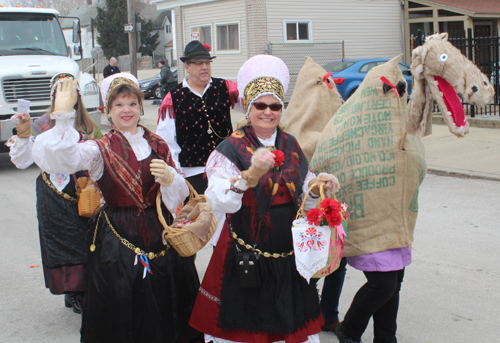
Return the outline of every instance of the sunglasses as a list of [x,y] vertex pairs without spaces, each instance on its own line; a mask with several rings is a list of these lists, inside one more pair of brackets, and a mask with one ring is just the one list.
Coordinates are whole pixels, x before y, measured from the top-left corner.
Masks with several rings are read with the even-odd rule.
[[278,103],[268,104],[261,102],[255,102],[253,104],[257,110],[264,110],[268,108],[269,107],[271,111],[280,111],[282,108],[282,104]]

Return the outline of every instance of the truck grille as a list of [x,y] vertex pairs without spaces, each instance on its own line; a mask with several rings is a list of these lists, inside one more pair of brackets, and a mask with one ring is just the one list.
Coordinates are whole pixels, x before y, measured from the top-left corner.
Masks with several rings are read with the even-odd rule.
[[16,79],[4,79],[2,83],[6,102],[9,103],[15,102],[19,99],[22,99],[32,101],[45,101],[50,100],[50,82],[51,78],[18,78]]

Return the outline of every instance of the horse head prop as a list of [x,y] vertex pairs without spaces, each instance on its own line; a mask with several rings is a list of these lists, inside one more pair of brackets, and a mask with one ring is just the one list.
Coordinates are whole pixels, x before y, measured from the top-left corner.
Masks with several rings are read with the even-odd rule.
[[409,107],[406,129],[408,133],[421,137],[432,134],[432,112],[435,99],[451,132],[458,137],[464,137],[469,131],[469,127],[461,101],[458,95],[466,102],[473,105],[484,106],[492,101],[494,94],[494,89],[486,76],[469,60],[456,48],[449,42],[447,32],[427,37],[426,43],[413,50],[411,68],[414,82]]

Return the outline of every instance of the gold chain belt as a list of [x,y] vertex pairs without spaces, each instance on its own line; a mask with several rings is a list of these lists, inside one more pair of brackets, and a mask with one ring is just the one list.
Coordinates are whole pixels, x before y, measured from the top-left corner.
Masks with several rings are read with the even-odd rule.
[[263,252],[259,249],[255,248],[250,245],[245,243],[242,239],[238,237],[234,231],[233,231],[231,226],[228,221],[227,221],[229,229],[231,232],[232,236],[236,241],[239,244],[244,247],[248,250],[258,253],[258,254],[267,258],[271,257],[276,258],[284,258],[293,255],[294,251],[293,249],[292,251],[285,253],[280,253],[282,254],[274,253],[272,254],[267,252]]
[[155,253],[151,252],[147,253],[139,248],[135,246],[127,240],[119,235],[114,228],[111,223],[105,211],[101,211],[97,220],[94,234],[92,243],[90,247],[90,252],[94,252],[96,247],[95,246],[96,235],[98,230],[98,224],[103,213],[107,223],[112,231],[117,237],[121,242],[123,244],[131,250],[137,254],[141,254],[141,253],[145,254],[148,258],[150,260],[157,258],[161,256],[165,256],[166,252],[170,249],[170,245],[168,243],[166,248],[159,252]]
[[63,192],[59,191],[47,177],[46,173],[42,171],[41,173],[44,181],[50,189],[54,191],[57,194],[61,196],[67,200],[71,201],[76,203],[78,201],[77,198],[75,198]]

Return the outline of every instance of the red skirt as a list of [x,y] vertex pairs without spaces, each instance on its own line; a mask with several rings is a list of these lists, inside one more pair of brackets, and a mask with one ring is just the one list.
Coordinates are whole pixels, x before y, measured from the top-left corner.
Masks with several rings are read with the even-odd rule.
[[[221,305],[221,299],[225,299],[222,292],[224,280],[227,264],[232,262],[231,255],[235,244],[230,237],[226,223],[223,229],[206,272],[195,303],[189,324],[198,331],[220,338],[237,342],[262,343],[269,343],[283,340],[287,343],[302,343],[308,340],[308,336],[319,333],[324,322],[321,313],[315,284],[312,280],[310,285],[301,283],[301,289],[294,288],[291,292],[287,284],[287,294],[283,296],[291,302],[305,302],[298,308],[308,307],[309,319],[302,314],[300,324],[294,323],[294,329],[289,332],[270,331],[229,328],[224,328],[219,325],[219,317]],[[257,314],[253,313],[253,308],[238,308],[239,315],[244,322],[251,316],[257,315],[266,311],[274,311],[279,306],[279,302],[273,303],[262,303],[255,299],[259,306]],[[294,321],[294,314],[280,313],[288,321]],[[286,262],[295,266],[293,254],[285,259],[293,259]],[[270,258],[266,259],[262,257],[258,260],[277,260]],[[293,278],[299,282],[301,277]],[[301,297],[306,292],[307,296]],[[276,276],[266,278],[271,279]],[[268,261],[272,263],[276,261]]]

